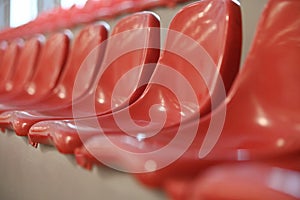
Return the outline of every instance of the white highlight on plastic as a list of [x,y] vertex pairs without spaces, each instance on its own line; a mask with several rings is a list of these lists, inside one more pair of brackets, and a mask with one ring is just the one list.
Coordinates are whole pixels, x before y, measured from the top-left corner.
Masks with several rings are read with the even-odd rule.
[[145,169],[149,172],[155,171],[157,168],[157,163],[156,162],[152,160],[147,160],[149,161],[146,161],[145,165]]
[[278,168],[273,168],[268,179],[267,184],[270,188],[274,190],[279,191],[297,198],[297,199],[300,198],[300,173],[294,171],[286,170]]

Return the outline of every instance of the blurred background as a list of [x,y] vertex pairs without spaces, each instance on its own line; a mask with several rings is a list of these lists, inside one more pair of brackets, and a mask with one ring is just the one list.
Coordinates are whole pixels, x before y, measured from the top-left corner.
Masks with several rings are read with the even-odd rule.
[[[79,199],[91,200],[98,199],[134,199],[153,200],[168,199],[159,191],[150,190],[137,183],[131,176],[108,169],[104,168],[96,168],[90,172],[83,169],[76,165],[75,159],[71,156],[60,155],[56,150],[49,147],[41,146],[37,149],[32,148],[28,143],[27,139],[17,137],[12,133],[8,132],[5,134],[0,134],[0,200],[28,200]],[[52,9],[59,6],[68,9],[74,4],[81,6],[85,5],[86,0],[0,0],[0,30],[4,30],[10,27],[16,27],[26,23],[38,16],[38,14]],[[242,10],[243,24],[243,39],[242,62],[243,63],[250,46],[258,19],[267,0],[240,0]],[[172,18],[183,6],[193,1],[189,1],[172,8],[161,8],[153,9],[161,18],[163,27],[167,27]],[[113,26],[121,16],[108,22]]]

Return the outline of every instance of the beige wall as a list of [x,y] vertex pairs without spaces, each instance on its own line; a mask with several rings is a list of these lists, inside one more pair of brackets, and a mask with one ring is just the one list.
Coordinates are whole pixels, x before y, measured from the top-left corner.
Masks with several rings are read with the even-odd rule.
[[[103,200],[118,199],[135,199],[152,200],[167,199],[160,193],[149,190],[141,186],[130,176],[112,171],[107,169],[96,169],[91,172],[87,172],[76,165],[73,156],[65,156],[58,153],[52,148],[45,147],[34,149],[27,144],[27,140],[16,136],[11,132],[6,134],[0,134],[0,200],[58,200],[65,199],[82,200],[80,199],[90,200],[99,199]],[[244,36],[243,59],[248,49],[252,39],[255,26],[261,10],[267,0],[241,0],[244,26],[243,25]],[[166,27],[168,22],[175,12],[170,10],[166,12],[159,8],[158,12],[163,20],[163,26]]]
[[240,0],[242,8],[243,28],[243,44],[242,57],[242,61],[244,61],[252,42],[255,29],[262,10],[267,2],[267,0]]

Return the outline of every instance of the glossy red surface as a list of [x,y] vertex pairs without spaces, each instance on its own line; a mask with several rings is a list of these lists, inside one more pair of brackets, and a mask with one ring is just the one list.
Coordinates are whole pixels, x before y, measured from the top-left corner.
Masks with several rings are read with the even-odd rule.
[[[270,0],[261,17],[251,49],[241,72],[235,78],[239,65],[240,49],[240,9],[234,0],[204,0],[188,6],[178,13],[171,24],[170,29],[190,36],[204,48],[222,76],[228,96],[222,95],[219,79],[212,73],[207,77],[200,76],[189,61],[188,56],[178,56],[171,50],[180,49],[198,60],[204,59],[204,64],[210,64],[205,53],[194,54],[198,49],[181,41],[178,35],[172,35],[172,31],[168,32],[166,44],[152,76],[150,70],[143,77],[140,70],[138,78],[126,79],[127,83],[120,86],[121,90],[129,89],[127,85],[133,79],[137,82],[130,94],[123,102],[114,107],[110,104],[124,98],[113,98],[113,87],[117,82],[132,66],[124,66],[125,62],[133,65],[138,62],[132,58],[141,58],[144,52],[148,52],[150,56],[148,61],[155,62],[153,51],[130,52],[119,57],[97,82],[96,97],[92,98],[83,90],[85,82],[78,82],[82,87],[77,94],[79,100],[74,102],[73,107],[74,116],[83,117],[92,114],[76,107],[84,104],[84,109],[88,100],[96,100],[95,113],[99,116],[79,119],[43,121],[30,128],[29,138],[32,143],[54,144],[61,153],[75,153],[78,164],[88,169],[102,161],[109,166],[126,171],[133,172],[143,166],[148,173],[136,171],[135,177],[144,184],[151,187],[162,187],[172,199],[178,200],[195,199],[256,199],[295,200],[300,199],[300,161],[299,157],[300,147],[300,94],[299,85],[300,67],[300,0]],[[74,92],[75,70],[69,76],[62,76],[53,94],[49,99],[35,105],[35,111],[15,113],[13,120],[17,132],[26,134],[29,127],[37,121],[71,116],[71,106],[61,106],[61,99],[72,100],[70,90]],[[171,88],[187,97],[189,88],[171,74],[174,69],[188,80],[196,94],[196,101],[181,100]],[[137,43],[137,37],[131,37],[127,36],[108,44],[107,56],[122,46]],[[156,18],[147,12],[126,18],[131,26],[142,24],[137,16],[148,16],[157,23]],[[128,30],[127,22],[121,21],[114,30],[116,34]],[[174,156],[178,151],[182,153],[178,159],[161,168],[160,164]],[[164,113],[167,119],[158,133],[153,135],[153,130],[157,130],[157,123],[164,119]],[[126,135],[124,129],[117,127],[124,122],[132,133]],[[179,142],[170,145],[178,135],[178,129],[181,133]],[[95,125],[93,120],[100,123],[106,135]],[[169,88],[157,84],[169,80]],[[148,155],[154,151],[161,152],[154,157]],[[163,66],[169,66],[172,70],[165,72]],[[167,153],[158,150],[169,147]],[[148,83],[145,89],[139,83]],[[116,149],[127,151],[125,155]],[[59,109],[51,109],[58,104]]]
[[[225,97],[225,92],[222,93],[216,85],[220,84],[217,75],[221,73],[225,86],[225,90],[229,90],[234,77],[238,70],[240,54],[241,36],[241,25],[240,10],[239,6],[231,1],[203,1],[188,6],[178,13],[171,23],[165,47],[151,79],[144,92],[138,100],[125,109],[98,117],[98,120],[104,129],[114,132],[120,132],[120,130],[112,117],[121,116],[127,126],[131,124],[130,117],[137,123],[143,122],[143,124],[160,122],[161,117],[151,119],[155,121],[149,121],[148,111],[152,105],[156,104],[157,106],[151,108],[154,116],[160,114],[164,109],[168,118],[164,126],[168,127],[179,124],[182,121],[189,120],[201,110],[202,114],[207,114],[211,109],[207,86],[202,76],[203,75],[198,73],[193,65],[181,57],[190,53],[193,57],[198,56],[199,60],[207,63],[211,62],[215,63],[216,67],[211,65],[203,65],[203,73],[211,72],[211,77],[206,77],[209,83],[219,83],[217,84],[211,84],[209,88],[213,95],[216,107]],[[76,126],[73,121],[50,121],[36,124],[31,130],[29,136],[32,142],[41,142],[46,140],[40,138],[48,137],[54,141],[56,147],[61,151],[67,153],[72,153],[75,146],[80,146],[82,143],[77,133],[78,129],[85,135],[97,135],[99,130],[84,126],[80,127]],[[180,78],[172,77],[165,71],[164,66],[170,67],[171,72],[177,71],[188,80],[197,97],[196,102],[190,101],[189,96],[185,101],[182,111],[174,93],[165,87],[155,83],[167,81],[175,87],[174,91],[184,91],[191,88],[176,83]],[[181,33],[186,35],[192,37],[194,43],[190,43]],[[174,48],[179,51],[178,56],[169,52]],[[206,50],[198,55],[199,45]],[[82,123],[88,123],[89,119],[84,119]],[[180,56],[181,50],[184,50],[184,54]],[[67,144],[72,143],[72,148]],[[112,83],[109,87],[114,87]],[[217,11],[218,15],[214,15]],[[192,19],[190,23],[187,22]]]
[[62,70],[64,66],[68,51],[69,47],[69,36],[65,33],[57,33],[50,36],[47,40],[40,53],[39,57],[32,76],[29,81],[24,84],[22,90],[18,92],[18,94],[9,99],[6,99],[6,102],[1,105],[0,109],[2,112],[22,108],[35,102],[43,98],[49,94],[56,84]]
[[[124,51],[132,47],[132,43],[138,38],[145,43],[145,47],[150,46],[155,46],[159,49],[159,37],[157,29],[155,31],[144,29],[150,27],[159,27],[159,21],[152,13],[146,12],[135,14],[125,18],[118,23],[115,28],[110,39],[107,43],[107,52],[100,71],[104,67],[108,67],[97,84],[95,98],[91,89],[91,84],[86,84],[95,80],[94,74],[98,73],[99,69],[94,70],[89,66],[91,62],[91,56],[95,57],[96,53],[94,52],[84,61],[89,70],[80,71],[80,77],[75,78],[79,69],[71,71],[65,71],[61,78],[65,80],[64,84],[59,84],[55,90],[54,98],[49,97],[45,100],[35,105],[38,109],[36,111],[20,112],[16,112],[12,115],[11,120],[13,127],[18,135],[27,135],[29,128],[35,123],[47,119],[58,119],[73,118],[72,107],[79,106],[84,107],[84,104],[90,99],[95,99],[96,113],[87,111],[83,108],[80,109],[80,117],[99,115],[111,112],[112,109],[121,109],[129,103],[129,99],[133,101],[139,94],[135,91],[146,83],[147,83],[153,71],[153,67],[147,64],[156,63],[159,56],[159,50],[147,48],[127,53],[119,57],[108,66],[105,66],[111,57],[115,56],[115,52],[124,49]],[[119,104],[111,109],[112,91],[111,86],[115,84],[125,73],[137,66],[142,66],[128,77],[127,83],[132,82],[124,87],[130,93],[126,93],[122,96],[118,96],[118,99],[113,100]],[[74,61],[80,67],[77,55]],[[96,50],[103,51],[104,44]],[[83,54],[82,59],[88,57],[88,54]],[[74,95],[83,96],[80,100]],[[86,96],[78,94],[82,94],[86,89]],[[76,46],[73,51],[79,51]],[[133,32],[132,29],[141,30]],[[86,44],[86,39],[82,40]],[[76,88],[76,92],[74,94],[74,88]],[[68,104],[63,102],[69,101]],[[61,98],[62,94],[64,98]]]
[[265,161],[264,163],[260,162],[225,163],[200,171],[198,175],[190,180],[170,180],[165,183],[165,188],[171,199],[176,200],[210,199],[226,200],[229,199],[260,199],[293,200],[300,199],[299,187],[300,183],[299,162],[299,153],[298,155],[286,156],[279,158]]
[[[32,78],[30,82],[26,84],[26,95],[22,94],[18,96],[21,96],[25,102],[20,102],[19,104],[19,99],[16,100],[16,104],[22,106],[27,104],[31,104],[31,102],[36,102],[40,99],[49,94],[55,86],[61,73],[64,68],[67,58],[69,50],[69,42],[70,44],[69,38],[70,32],[67,31],[63,33],[56,33],[50,36],[45,44],[40,56],[35,70]],[[10,104],[15,104],[14,102],[10,102]],[[25,97],[28,96],[28,99]]]
[[[23,110],[30,110],[29,114],[25,111],[21,114],[31,117],[29,118],[33,120],[38,120],[33,115],[39,110],[56,110],[51,113],[59,113],[59,108],[63,108],[62,111],[67,111],[71,112],[72,101],[75,101],[83,96],[87,94],[95,79],[94,74],[99,70],[99,66],[103,58],[104,51],[105,47],[96,49],[101,43],[107,39],[107,24],[101,23],[88,26],[81,30],[74,42],[72,49],[69,54],[67,62],[62,71],[56,84],[54,89],[47,95],[32,104],[27,104],[24,106],[20,106],[16,109]],[[18,135],[26,135],[30,125],[36,121],[30,122],[28,119],[26,122],[18,121],[11,117],[7,118],[8,113],[0,114],[0,120],[2,117],[2,125],[5,120],[8,124],[12,120],[15,130]],[[86,79],[80,83],[80,88],[78,87],[75,95],[72,96],[73,89],[77,74],[83,64],[88,65],[83,75]],[[93,57],[90,57],[88,61],[85,61],[86,57],[93,51]],[[13,113],[8,114],[13,116]]]
[[14,72],[15,66],[15,65],[18,61],[18,57],[23,45],[24,40],[18,39],[11,43],[10,43],[3,53],[0,65],[0,71],[1,69],[0,78],[0,87],[5,87],[6,82],[11,78]]
[[[250,160],[264,164],[268,158],[286,156],[294,152],[299,152],[299,120],[299,80],[300,72],[299,67],[300,59],[298,55],[300,51],[299,38],[300,19],[299,15],[300,1],[287,1],[271,0],[262,15],[252,47],[242,70],[238,76],[225,103],[205,117],[201,119],[198,132],[195,139],[190,147],[178,160],[167,167],[151,173],[136,175],[142,182],[150,186],[163,185],[165,180],[171,179],[188,179],[194,177],[201,169],[225,160],[239,162]],[[172,133],[176,132],[176,128],[165,129],[162,133],[151,138],[146,138],[141,142],[132,137],[124,135],[112,135],[108,136],[116,144],[124,149],[136,152],[148,152],[163,146],[172,139]],[[112,163],[117,161],[119,166],[130,168],[146,161],[131,158],[129,162],[111,149],[107,148],[106,138],[97,136],[84,143],[89,150],[95,148],[94,154],[98,152],[110,159]],[[211,118],[220,115],[223,106],[227,106],[225,122],[216,144],[204,158],[201,152]],[[71,130],[68,121],[64,122],[46,122],[36,125],[42,127],[50,124],[59,136]],[[190,128],[195,121],[188,121],[183,127],[186,133],[190,133]],[[61,144],[60,148],[64,147],[65,141],[54,140],[57,146]],[[281,198],[287,198],[285,194],[281,195],[275,192]],[[167,158],[163,156],[157,160]],[[273,192],[264,195],[273,195]],[[79,131],[83,127],[77,127]],[[53,133],[51,137],[57,137]],[[291,159],[292,165],[295,160]],[[209,150],[209,146],[204,146]],[[92,134],[92,131],[86,132]],[[258,166],[258,175],[260,170]]]
[[0,44],[0,67],[2,62],[3,56],[7,47],[7,42],[5,41],[1,41]]
[[15,58],[14,67],[14,68],[13,72],[11,76],[6,82],[6,83],[0,86],[0,102],[2,103],[9,102],[9,99],[13,98],[13,97],[18,95],[18,93],[22,90],[24,86],[30,79],[35,69],[36,63],[38,59],[40,50],[41,50],[42,46],[42,44],[45,39],[42,35],[31,38],[25,42],[17,58]]
[[[154,185],[161,184],[163,177],[189,176],[193,176],[193,169],[201,169],[205,163],[209,161],[235,160],[239,161],[264,159],[282,156],[283,155],[287,156],[291,153],[295,152],[299,152],[299,127],[300,119],[299,113],[300,109],[299,82],[300,69],[298,63],[300,62],[298,54],[300,52],[299,45],[300,40],[298,38],[300,27],[299,15],[300,1],[285,1],[271,0],[262,15],[252,47],[242,70],[238,76],[226,101],[227,107],[226,117],[223,129],[216,144],[205,158],[199,158],[199,149],[201,149],[210,117],[205,118],[201,121],[198,133],[193,143],[180,159],[168,167],[153,173],[139,175],[140,180],[150,185]],[[219,114],[220,108],[211,113],[212,117]],[[142,147],[151,149],[151,141]],[[183,165],[189,160],[194,160],[190,166]],[[157,147],[158,137],[154,139]],[[125,140],[125,138],[120,138],[120,142]],[[293,161],[297,162],[296,158]]]

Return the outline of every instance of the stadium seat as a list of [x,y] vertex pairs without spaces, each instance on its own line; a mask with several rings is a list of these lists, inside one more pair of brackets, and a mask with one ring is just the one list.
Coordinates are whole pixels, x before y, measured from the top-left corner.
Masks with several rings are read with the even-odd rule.
[[[65,65],[55,86],[51,92],[47,95],[42,98],[38,99],[32,99],[32,101],[28,103],[24,106],[20,106],[15,109],[18,110],[45,110],[58,109],[59,107],[63,107],[71,105],[72,101],[82,96],[87,93],[93,83],[94,74],[99,70],[99,66],[102,60],[103,55],[105,48],[100,48],[96,49],[101,43],[107,39],[107,32],[108,26],[105,22],[92,25],[88,26],[82,29],[75,40],[71,51],[70,51],[66,65]],[[76,78],[78,72],[88,56],[94,49],[94,56],[88,59],[87,63],[89,68],[84,72],[85,81],[77,91],[77,96],[72,96],[74,82]],[[4,122],[8,127],[10,117],[14,111],[3,113],[0,117],[1,122],[3,127]],[[17,134],[20,134],[17,130]]]
[[47,40],[41,51],[33,74],[31,78],[27,83],[23,85],[23,89],[16,95],[9,99],[5,104],[1,104],[0,108],[1,112],[1,127],[7,127],[7,120],[10,116],[10,114],[5,114],[4,111],[12,111],[20,109],[24,109],[28,108],[28,105],[32,105],[40,99],[43,99],[44,97],[49,95],[54,88],[60,75],[63,68],[68,55],[69,47],[69,42],[70,32],[68,31],[52,34]]
[[[113,117],[119,117],[121,123],[125,123],[134,133],[141,133],[140,130],[135,130],[136,126],[131,126],[131,118],[137,123],[142,126],[141,130],[147,130],[146,124],[152,130],[162,123],[160,114],[166,110],[168,118],[164,125],[168,128],[179,124],[183,121],[187,121],[195,117],[201,111],[203,115],[210,113],[210,96],[204,78],[208,79],[209,89],[215,101],[215,106],[219,105],[225,98],[225,90],[228,91],[239,68],[239,64],[241,47],[241,24],[240,9],[238,5],[232,1],[201,1],[190,5],[185,8],[176,15],[171,24],[168,33],[165,49],[162,53],[159,61],[149,83],[140,98],[129,106],[119,111],[93,118],[88,118],[80,120],[48,121],[41,122],[36,124],[30,129],[29,138],[33,144],[40,143],[48,143],[53,144],[57,147],[59,151],[66,153],[73,153],[75,147],[80,147],[82,144],[81,138],[78,132],[83,133],[87,138],[102,132],[97,128],[98,121],[101,125],[101,128],[106,132],[118,133],[122,132],[115,122]],[[176,96],[167,88],[159,83],[167,83],[184,96],[187,96],[186,90],[194,89],[196,97],[194,102],[185,101],[182,110]],[[182,80],[171,72],[177,72],[187,79],[191,86],[181,85]],[[198,66],[194,66],[184,59],[189,57],[199,62]],[[197,67],[209,76],[204,77],[197,71]],[[151,108],[152,119],[155,122],[150,122],[148,111]],[[96,127],[91,127],[91,123],[96,121]],[[223,91],[218,87],[224,83]],[[220,81],[219,72],[224,80]],[[77,111],[73,107],[73,113]],[[167,70],[164,66],[170,67]]]
[[18,94],[22,89],[24,85],[25,84],[29,81],[35,69],[37,60],[38,60],[40,50],[41,50],[43,43],[45,39],[43,35],[39,35],[25,41],[24,45],[15,61],[14,71],[11,76],[7,81],[5,85],[1,85],[0,88],[0,102],[5,104],[5,102],[9,101],[12,97],[18,95]]
[[[96,88],[97,93],[95,100],[96,112],[85,111],[84,109],[80,109],[80,117],[85,117],[99,115],[106,113],[111,112],[111,109],[121,109],[129,103],[129,100],[134,100],[139,94],[138,89],[148,82],[155,65],[150,66],[151,63],[156,63],[159,56],[159,32],[157,29],[148,31],[148,27],[159,27],[159,22],[155,15],[149,12],[141,12],[125,18],[118,23],[113,31],[112,36],[107,43],[108,46],[102,68],[107,67],[102,76]],[[64,84],[69,86],[63,88],[64,93],[57,93],[55,104],[49,102],[49,98],[43,102],[36,105],[39,112],[14,112],[11,119],[14,129],[18,135],[27,135],[30,127],[36,122],[47,119],[58,119],[73,118],[72,106],[84,106],[89,99],[94,99],[91,92],[87,96],[83,98],[88,100],[75,101],[74,91],[76,87],[76,96],[82,89],[91,89],[86,84],[92,77],[97,72],[93,72],[88,65],[88,70],[81,71],[82,74],[76,79],[77,71],[66,71],[65,75],[66,79]],[[128,93],[124,93],[123,96],[119,96],[113,101],[117,101],[118,105],[111,107],[112,93],[112,88],[122,75],[138,66],[142,66],[133,72],[135,74],[131,74],[127,81],[128,85],[123,85]],[[132,52],[125,52],[131,50],[133,42],[139,40],[144,45],[141,50],[135,48]],[[69,99],[68,105],[59,109],[59,105],[63,105],[60,95],[64,94],[64,99]],[[115,54],[123,50],[126,54],[121,56]],[[107,62],[115,56],[119,56],[110,64]],[[43,106],[42,104],[50,104],[50,106]],[[58,85],[61,92],[62,85]],[[85,61],[90,62],[89,57]],[[136,31],[131,31],[134,27]],[[152,48],[157,46],[157,50]],[[89,71],[94,73],[87,74]],[[51,110],[51,104],[54,109]],[[80,66],[80,62],[76,62]],[[79,78],[82,81],[78,82]],[[84,39],[82,42],[86,42]],[[101,98],[104,100],[99,100]]]
[[24,42],[22,39],[16,39],[8,45],[8,47],[4,50],[1,61],[0,66],[1,71],[0,76],[0,88],[4,88],[6,84],[9,80],[13,74],[15,69],[15,66],[18,61],[19,55],[22,48],[23,48]]

